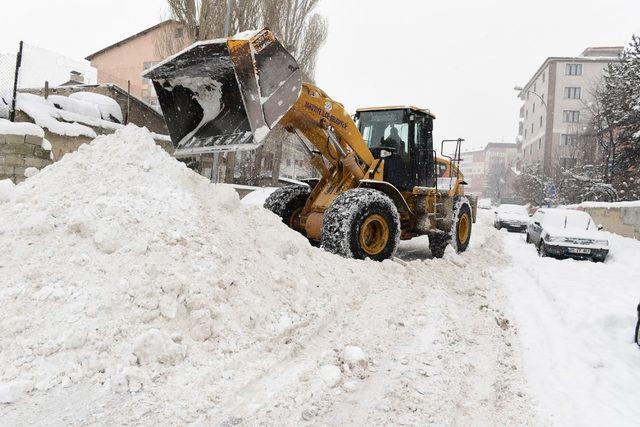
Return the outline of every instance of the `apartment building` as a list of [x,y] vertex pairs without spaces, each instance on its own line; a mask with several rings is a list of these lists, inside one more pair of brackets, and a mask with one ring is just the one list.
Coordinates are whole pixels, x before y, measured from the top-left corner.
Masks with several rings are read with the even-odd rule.
[[[484,149],[464,152],[460,155],[461,160],[460,167],[467,183],[466,191],[470,193],[485,196],[487,188],[489,175],[490,173],[499,171],[506,174],[508,170],[514,163],[518,154],[519,148],[519,144],[509,143],[488,143]],[[505,188],[502,194],[506,194],[510,191]]]
[[588,106],[593,99],[593,94],[601,83],[604,72],[610,62],[616,61],[623,47],[589,47],[577,57],[548,57],[523,88],[517,88],[523,104],[520,110],[519,137],[522,144],[520,153],[523,167],[541,167],[546,174],[550,174],[558,167],[570,167],[576,164],[577,158],[575,146],[578,139],[585,130],[591,118]]

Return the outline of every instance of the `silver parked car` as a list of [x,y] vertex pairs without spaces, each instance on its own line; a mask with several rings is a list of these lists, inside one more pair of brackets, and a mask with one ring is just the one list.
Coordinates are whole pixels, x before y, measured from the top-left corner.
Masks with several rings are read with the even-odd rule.
[[533,243],[541,256],[551,256],[561,258],[588,259],[601,262],[605,260],[609,252],[609,242],[606,234],[600,231],[602,227],[595,224],[588,212],[566,209],[541,208],[533,215],[531,223],[527,226],[526,239],[528,243]]
[[524,206],[512,204],[501,204],[494,212],[494,227],[499,230],[505,228],[509,231],[525,232],[530,221],[530,217],[527,208]]

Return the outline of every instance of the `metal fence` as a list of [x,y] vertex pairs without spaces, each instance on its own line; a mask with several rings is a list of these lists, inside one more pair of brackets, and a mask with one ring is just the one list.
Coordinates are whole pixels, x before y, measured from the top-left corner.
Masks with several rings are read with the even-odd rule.
[[16,92],[19,84],[20,70],[22,61],[23,47],[23,42],[20,42],[19,46],[15,54],[0,54],[0,118],[9,119],[13,122],[15,115]]

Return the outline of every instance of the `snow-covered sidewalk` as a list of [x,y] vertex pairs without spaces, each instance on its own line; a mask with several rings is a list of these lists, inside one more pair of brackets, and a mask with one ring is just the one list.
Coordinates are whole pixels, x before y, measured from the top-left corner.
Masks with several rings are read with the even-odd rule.
[[541,417],[556,425],[637,425],[640,418],[640,351],[633,341],[633,333],[636,320],[636,307],[640,298],[640,242],[610,234],[610,256],[605,263],[539,258],[533,245],[525,244],[524,235],[504,233],[500,235],[504,239],[506,252],[513,258],[509,267],[497,274],[498,282],[509,294],[510,307],[508,311],[519,331],[525,371],[532,395],[538,401]]

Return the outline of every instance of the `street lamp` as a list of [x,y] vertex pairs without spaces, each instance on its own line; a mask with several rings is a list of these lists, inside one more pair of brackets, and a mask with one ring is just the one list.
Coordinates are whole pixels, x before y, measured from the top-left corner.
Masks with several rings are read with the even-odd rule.
[[528,90],[520,86],[515,86],[514,89],[515,90],[521,93],[524,92],[532,94],[538,97],[541,101],[545,108],[546,111],[547,109],[547,105],[543,97],[534,91]]

